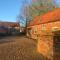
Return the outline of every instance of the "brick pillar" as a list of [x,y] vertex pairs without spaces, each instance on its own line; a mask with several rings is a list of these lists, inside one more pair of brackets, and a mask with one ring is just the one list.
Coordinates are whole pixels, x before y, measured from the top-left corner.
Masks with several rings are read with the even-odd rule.
[[40,37],[38,39],[37,51],[45,57],[47,57],[49,59],[53,60],[53,39],[52,35],[40,35]]

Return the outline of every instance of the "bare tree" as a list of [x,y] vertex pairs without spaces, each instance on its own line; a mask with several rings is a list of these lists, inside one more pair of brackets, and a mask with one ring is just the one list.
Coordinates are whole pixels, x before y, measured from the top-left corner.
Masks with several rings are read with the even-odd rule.
[[[27,29],[27,26],[32,19],[33,21],[33,19],[35,16],[43,14],[56,8],[57,8],[54,2],[54,0],[32,0],[32,2],[33,3],[28,3],[28,0],[24,0],[23,4],[22,13],[18,15],[18,18],[19,22],[23,24],[23,26],[24,24]],[[30,1],[31,1],[31,0],[30,0]]]
[[23,13],[23,14],[26,19],[26,28],[27,26],[32,19],[33,21],[33,19],[35,16],[43,14],[56,8],[57,8],[55,3],[54,0],[32,0],[32,1],[31,5],[26,5],[23,10],[24,10]]

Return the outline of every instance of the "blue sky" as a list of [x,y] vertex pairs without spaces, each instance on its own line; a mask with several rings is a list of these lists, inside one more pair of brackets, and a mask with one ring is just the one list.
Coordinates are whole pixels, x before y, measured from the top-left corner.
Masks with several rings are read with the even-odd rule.
[[0,0],[0,21],[16,21],[16,17],[19,13],[20,11],[21,13],[21,9],[23,4],[23,0]]
[[55,0],[56,4],[60,7],[60,0]]
[[17,14],[18,15],[20,8],[21,4],[22,5],[19,1],[20,0],[0,0],[0,20],[7,21],[15,21],[16,19]]
[[[12,22],[16,21],[16,18],[20,11],[20,13],[21,13],[23,5],[23,1],[25,0],[0,0],[0,21],[12,21]],[[56,0],[58,5],[60,5],[60,0]],[[29,1],[30,0],[28,0],[28,1]]]

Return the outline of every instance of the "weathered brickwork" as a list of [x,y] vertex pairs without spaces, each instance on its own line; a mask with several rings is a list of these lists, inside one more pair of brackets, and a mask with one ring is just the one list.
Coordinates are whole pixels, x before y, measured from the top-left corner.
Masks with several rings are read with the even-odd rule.
[[[35,19],[35,22],[33,21],[33,23],[32,24],[30,24],[30,26],[27,27],[30,28],[31,30],[30,30],[30,36],[29,37],[37,40],[37,51],[46,57],[50,59],[53,60],[53,59],[56,60],[56,58],[55,57],[56,57],[56,54],[57,54],[57,57],[59,57],[60,58],[59,56],[60,56],[60,54],[58,54],[56,52],[59,51],[58,53],[60,52],[59,50],[60,48],[57,51],[55,46],[57,46],[57,45],[54,38],[54,33],[55,31],[59,31],[60,30],[60,14],[58,13],[60,11],[60,9],[54,11],[56,11],[51,13],[51,14],[49,13],[50,15],[48,16],[48,14],[45,15],[45,16],[43,16],[43,19],[47,19],[47,21],[46,20],[43,20],[42,22],[40,22],[40,24],[39,24],[39,21],[38,21],[39,19],[37,20]],[[36,21],[38,22],[35,24]],[[49,21],[49,19],[52,21]],[[52,14],[54,14],[52,15]],[[39,18],[39,16],[38,17]],[[58,16],[56,17],[56,16]],[[48,17],[50,17],[48,18]],[[56,18],[58,18],[56,19]],[[56,45],[54,46],[54,45]],[[55,56],[54,55],[55,54]],[[47,15],[47,16],[46,15]],[[53,17],[52,16],[53,16]],[[46,22],[45,22],[46,21]],[[27,32],[28,33],[28,32]],[[28,34],[29,35],[29,34]],[[59,40],[59,39],[58,39]],[[60,46],[60,45],[59,45]],[[56,50],[56,51],[55,50]],[[54,58],[55,58],[55,59]],[[59,59],[58,60],[59,60]]]

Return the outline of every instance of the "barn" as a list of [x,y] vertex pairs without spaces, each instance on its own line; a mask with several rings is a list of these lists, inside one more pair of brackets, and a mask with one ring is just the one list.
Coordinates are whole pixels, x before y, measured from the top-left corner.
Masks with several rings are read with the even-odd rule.
[[[28,27],[27,27],[27,36],[33,39],[37,40],[37,51],[40,53],[44,56],[50,59],[52,59],[53,60],[53,56],[56,57],[55,59],[56,60],[56,59],[59,60],[60,58],[59,56],[60,56],[60,54],[57,54],[57,53],[60,53],[59,49],[60,50],[60,48],[57,48],[56,46],[60,46],[60,43],[59,43],[60,41],[59,41],[60,38],[59,39],[56,38],[56,39],[54,39],[54,34],[55,34],[55,32],[57,32],[60,31],[60,8],[58,8],[52,11],[48,12],[47,13],[39,16],[37,16],[31,21],[30,24],[28,25]],[[59,35],[60,36],[60,32],[57,35]],[[58,51],[59,51],[59,52]],[[57,56],[57,57],[56,57]]]

